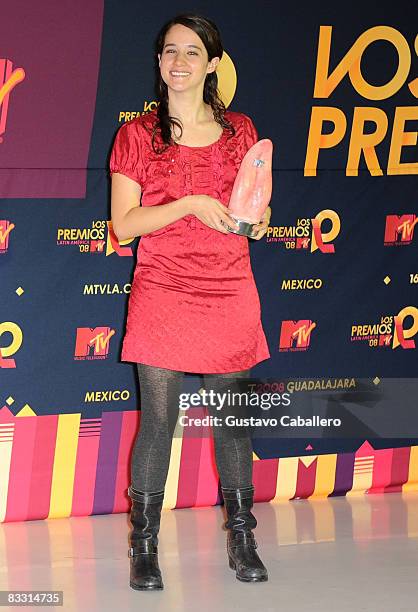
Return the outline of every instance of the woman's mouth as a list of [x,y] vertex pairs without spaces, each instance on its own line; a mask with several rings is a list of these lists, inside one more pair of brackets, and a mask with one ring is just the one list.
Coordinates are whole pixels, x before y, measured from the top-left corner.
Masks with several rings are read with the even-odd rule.
[[184,78],[190,75],[190,73],[189,72],[181,71],[170,71],[170,75],[176,78]]

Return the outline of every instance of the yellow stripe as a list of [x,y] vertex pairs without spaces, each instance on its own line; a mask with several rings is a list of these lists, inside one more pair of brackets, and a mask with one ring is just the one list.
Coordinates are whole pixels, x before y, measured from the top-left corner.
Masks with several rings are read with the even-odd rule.
[[327,455],[319,455],[316,468],[316,476],[315,487],[313,492],[309,499],[317,497],[326,497],[333,492],[335,485],[335,478],[337,459],[337,454],[331,454]]
[[50,505],[48,518],[68,517],[71,513],[76,459],[80,421],[80,413],[76,414],[61,414],[58,418],[58,423],[53,468]]
[[292,457],[288,458],[279,458],[277,479],[275,496],[272,501],[287,500],[293,497],[296,491],[297,475],[298,469],[299,457]]
[[411,446],[409,466],[408,477],[407,482],[403,484],[402,488],[402,492],[413,491],[418,490],[418,446]]
[[182,440],[183,428],[178,421],[176,427],[173,437],[169,469],[166,482],[164,499],[163,504],[163,508],[174,508],[176,505],[178,489],[181,459],[182,447],[183,438]]

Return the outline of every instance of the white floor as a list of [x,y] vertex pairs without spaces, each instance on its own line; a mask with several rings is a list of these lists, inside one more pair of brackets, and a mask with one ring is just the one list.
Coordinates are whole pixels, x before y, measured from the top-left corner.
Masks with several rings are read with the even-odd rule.
[[160,563],[165,587],[163,591],[143,592],[129,588],[128,532],[130,527],[126,514],[0,524],[0,590],[36,590],[55,589],[64,591],[64,607],[36,607],[43,610],[118,611],[133,610],[170,612],[175,610],[205,612],[244,611],[369,612],[401,611],[412,612],[418,609],[418,492],[328,498],[316,501],[302,500],[279,503],[255,504],[253,511],[259,523],[254,532],[259,545],[259,554],[269,571],[269,581],[265,583],[240,583],[227,563],[223,510],[219,507],[163,511],[160,535]]

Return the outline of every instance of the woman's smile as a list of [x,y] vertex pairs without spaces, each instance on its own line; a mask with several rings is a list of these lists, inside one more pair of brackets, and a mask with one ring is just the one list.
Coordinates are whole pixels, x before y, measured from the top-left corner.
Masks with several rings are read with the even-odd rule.
[[190,72],[170,71],[170,75],[176,78],[184,78],[190,75],[191,74]]

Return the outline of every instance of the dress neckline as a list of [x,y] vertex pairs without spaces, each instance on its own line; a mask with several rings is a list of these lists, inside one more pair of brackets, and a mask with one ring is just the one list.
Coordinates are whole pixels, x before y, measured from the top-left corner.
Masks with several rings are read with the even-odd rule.
[[[179,143],[174,143],[174,145],[185,150],[195,151],[202,150],[206,150],[216,146],[217,145],[221,145],[226,139],[228,134],[228,130],[223,127],[220,135],[218,139],[212,143],[207,145],[199,146],[192,146],[186,145]],[[157,114],[156,108],[141,116],[142,117],[152,116],[154,121]],[[229,116],[230,111],[226,109],[225,117],[229,119],[232,124],[232,122]]]
[[181,143],[174,143],[178,146],[183,148],[195,150],[206,149],[214,146],[222,141],[225,135],[226,131],[227,130],[223,127],[220,135],[218,139],[212,143],[211,143],[207,145],[199,146],[195,146],[185,145]]

